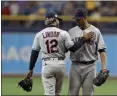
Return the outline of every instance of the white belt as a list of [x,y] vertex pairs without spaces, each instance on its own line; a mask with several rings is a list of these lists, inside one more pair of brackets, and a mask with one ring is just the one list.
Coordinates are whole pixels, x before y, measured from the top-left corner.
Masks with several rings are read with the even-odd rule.
[[51,59],[44,61],[46,60],[42,60],[42,62],[43,66],[48,65],[65,65],[65,60],[58,60],[58,58],[49,58]]

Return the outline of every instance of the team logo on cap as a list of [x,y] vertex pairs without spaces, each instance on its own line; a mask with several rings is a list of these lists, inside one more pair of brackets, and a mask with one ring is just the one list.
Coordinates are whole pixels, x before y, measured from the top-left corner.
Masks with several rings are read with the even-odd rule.
[[55,17],[58,17],[58,15],[55,15]]

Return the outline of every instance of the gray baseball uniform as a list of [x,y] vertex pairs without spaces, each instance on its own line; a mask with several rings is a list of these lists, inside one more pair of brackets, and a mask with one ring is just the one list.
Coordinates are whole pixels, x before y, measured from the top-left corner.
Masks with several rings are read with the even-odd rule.
[[91,42],[86,43],[78,50],[74,53],[72,52],[71,51],[70,56],[72,63],[70,68],[69,79],[69,95],[73,95],[77,96],[79,93],[80,88],[82,87],[83,95],[93,95],[94,88],[93,85],[92,81],[94,78],[96,74],[96,62],[95,62],[98,58],[98,50],[103,49],[107,48],[106,47],[106,46],[103,39],[101,34],[99,30],[99,29],[92,25],[89,25],[91,26],[84,30],[81,30],[78,26],[74,27],[73,28],[69,30],[69,34],[70,34],[72,40],[75,42],[83,35],[83,32],[88,32],[93,31],[94,33],[94,37]]
[[66,51],[67,53],[66,49],[67,47],[67,49],[74,45],[74,44],[69,35],[66,31],[60,29],[55,27],[48,27],[42,30],[42,31],[37,33],[35,37],[34,42],[32,48],[34,50],[35,50],[39,51],[41,48],[42,54],[42,65],[43,63],[42,70],[42,80],[45,93],[45,95],[50,95],[54,96],[55,95],[59,95],[61,91],[61,88],[63,80],[64,75],[66,71],[65,68],[65,60],[64,62],[65,55]]

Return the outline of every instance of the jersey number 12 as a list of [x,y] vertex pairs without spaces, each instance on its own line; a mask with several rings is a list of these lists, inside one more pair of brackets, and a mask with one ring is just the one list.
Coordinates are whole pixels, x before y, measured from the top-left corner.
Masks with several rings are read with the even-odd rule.
[[58,42],[56,39],[51,39],[53,40],[48,40],[45,42],[47,49],[48,54],[49,53],[53,53],[58,52],[57,48]]

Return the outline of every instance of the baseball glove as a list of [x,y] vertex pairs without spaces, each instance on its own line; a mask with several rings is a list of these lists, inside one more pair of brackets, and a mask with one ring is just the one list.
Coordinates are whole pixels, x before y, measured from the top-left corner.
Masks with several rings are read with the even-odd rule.
[[24,78],[26,79],[20,81],[19,83],[18,81],[18,85],[24,89],[24,91],[30,92],[32,89],[33,82],[32,79],[28,78]]
[[97,86],[102,86],[100,85],[104,84],[107,79],[109,75],[109,70],[104,71],[103,73],[102,69],[99,74],[98,74],[96,78],[94,78],[93,83],[93,84]]

